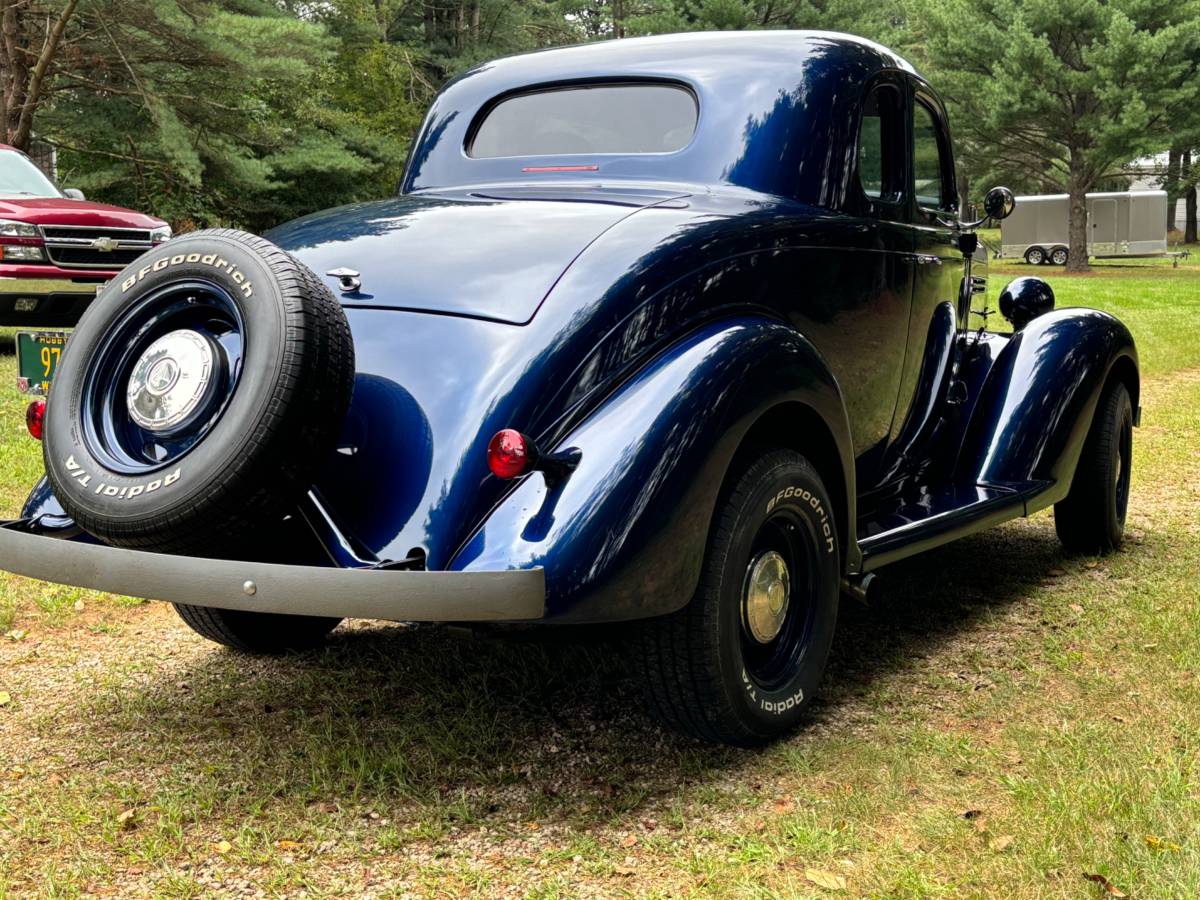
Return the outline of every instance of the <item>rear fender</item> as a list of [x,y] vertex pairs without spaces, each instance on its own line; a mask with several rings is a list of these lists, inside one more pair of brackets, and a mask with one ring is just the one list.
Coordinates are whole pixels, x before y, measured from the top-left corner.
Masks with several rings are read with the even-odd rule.
[[1114,373],[1127,380],[1136,410],[1139,384],[1136,347],[1128,330],[1117,318],[1098,310],[1067,308],[1041,315],[1013,336],[1000,353],[985,382],[968,428],[958,466],[959,481],[1012,486],[1036,495],[1027,508],[1029,513],[1056,502],[1067,495],[1102,389]]
[[616,621],[669,613],[686,605],[697,587],[712,517],[725,476],[744,435],[761,416],[781,403],[800,403],[817,413],[835,436],[848,495],[853,498],[853,459],[845,410],[834,379],[816,350],[797,332],[773,319],[750,317],[709,322],[670,347],[627,380],[553,450],[579,450],[579,464],[568,478],[549,486],[541,474],[530,475],[500,502],[451,562],[450,569],[477,571],[542,566],[546,571],[547,619],[563,622]]

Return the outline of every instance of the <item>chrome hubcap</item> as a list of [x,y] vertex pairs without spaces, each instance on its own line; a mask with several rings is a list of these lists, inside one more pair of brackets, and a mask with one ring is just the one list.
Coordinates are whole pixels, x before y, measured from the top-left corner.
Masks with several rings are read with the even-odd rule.
[[790,593],[790,577],[784,556],[774,551],[769,551],[756,558],[751,567],[743,598],[743,622],[748,633],[759,643],[768,644],[780,633],[787,615]]
[[187,328],[168,333],[150,345],[135,364],[128,383],[126,398],[130,418],[139,426],[150,431],[159,432],[171,429],[187,419],[196,409],[204,398],[212,378],[214,357],[210,343],[200,334]]

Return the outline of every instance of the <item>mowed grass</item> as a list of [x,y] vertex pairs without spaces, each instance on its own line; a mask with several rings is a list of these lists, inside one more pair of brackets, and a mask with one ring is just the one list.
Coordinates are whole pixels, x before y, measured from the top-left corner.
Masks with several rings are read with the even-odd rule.
[[[884,599],[873,609],[844,605],[830,674],[807,729],[763,751],[716,750],[662,733],[642,715],[621,632],[526,643],[470,637],[445,629],[358,624],[340,629],[321,652],[275,660],[245,659],[200,641],[163,604],[140,604],[3,576],[0,704],[0,896],[217,896],[261,891],[270,896],[614,896],[1107,897],[1106,885],[1134,897],[1200,897],[1200,579],[1200,354],[1191,335],[1200,309],[1200,265],[1146,272],[1115,267],[1077,278],[1044,268],[1063,305],[1092,305],[1117,311],[1136,334],[1146,375],[1127,546],[1103,559],[1064,557],[1048,514],[1013,523],[884,570]],[[39,469],[38,446],[24,435],[19,397],[0,389],[0,503],[12,513]],[[992,264],[992,306],[1001,282],[1030,268]]]

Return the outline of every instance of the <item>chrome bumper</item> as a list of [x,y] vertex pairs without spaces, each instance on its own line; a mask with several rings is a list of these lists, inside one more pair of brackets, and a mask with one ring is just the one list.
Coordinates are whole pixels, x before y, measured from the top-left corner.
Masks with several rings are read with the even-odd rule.
[[329,568],[194,558],[122,549],[40,535],[26,531],[27,521],[0,523],[0,569],[37,579],[118,594],[201,606],[261,612],[317,616],[371,618],[399,621],[533,621],[544,616],[545,590],[543,569],[484,572],[440,572]]
[[[98,282],[80,282],[69,279],[55,278],[24,278],[0,276],[0,294],[17,294],[33,296],[43,296],[53,294],[96,294],[101,286]],[[85,277],[95,277],[96,272],[82,271],[81,275]]]

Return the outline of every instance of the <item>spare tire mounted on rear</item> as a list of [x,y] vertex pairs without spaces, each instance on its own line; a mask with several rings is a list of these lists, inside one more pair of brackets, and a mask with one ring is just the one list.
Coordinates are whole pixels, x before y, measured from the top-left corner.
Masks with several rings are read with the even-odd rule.
[[47,474],[58,500],[82,528],[111,544],[163,552],[198,553],[245,541],[257,527],[283,518],[310,484],[321,460],[333,449],[351,398],[354,374],[353,348],[347,322],[338,302],[313,273],[288,254],[261,238],[232,230],[210,230],[179,237],[143,255],[104,289],[82,318],[62,359],[47,402],[44,451]]

